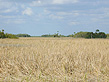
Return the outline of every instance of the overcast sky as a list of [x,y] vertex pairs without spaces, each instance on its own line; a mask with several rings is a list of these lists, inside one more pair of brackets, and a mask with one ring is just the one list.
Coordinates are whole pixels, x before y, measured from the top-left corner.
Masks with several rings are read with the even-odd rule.
[[32,35],[33,35],[52,34],[57,32],[58,30],[60,34],[62,34],[66,35],[73,34],[74,32],[85,31],[90,31],[95,32],[96,29],[100,29],[99,30],[104,32],[109,33],[109,0],[0,0],[0,30],[4,28],[5,32],[16,34],[21,33],[26,33]]

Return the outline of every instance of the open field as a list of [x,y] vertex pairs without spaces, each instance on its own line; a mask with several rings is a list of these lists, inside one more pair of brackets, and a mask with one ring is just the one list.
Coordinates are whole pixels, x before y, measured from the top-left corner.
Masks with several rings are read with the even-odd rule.
[[40,38],[36,37],[38,38],[30,38],[10,39],[0,39],[0,82],[109,82],[109,39],[82,39],[62,38]]

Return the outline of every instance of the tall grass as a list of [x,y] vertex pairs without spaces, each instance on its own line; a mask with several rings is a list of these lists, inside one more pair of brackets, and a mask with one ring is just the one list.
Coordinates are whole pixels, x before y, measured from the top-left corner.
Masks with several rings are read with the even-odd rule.
[[10,39],[0,39],[0,82],[109,82],[109,40],[107,39],[81,39],[61,38],[21,38],[19,39],[14,39],[16,40]]

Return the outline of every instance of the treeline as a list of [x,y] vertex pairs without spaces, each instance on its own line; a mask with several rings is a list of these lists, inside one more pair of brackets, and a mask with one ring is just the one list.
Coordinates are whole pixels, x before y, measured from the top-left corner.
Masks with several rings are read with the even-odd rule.
[[4,33],[4,30],[3,30],[1,31],[0,32],[0,38],[3,38],[1,39],[6,38],[13,38],[17,39],[19,38],[15,35],[13,34]]
[[32,37],[28,34],[18,34],[15,36],[20,37]]
[[79,32],[75,34],[74,37],[77,38],[106,38],[108,36],[103,32],[96,33],[90,32]]
[[49,35],[51,34],[46,34],[41,36],[42,37],[66,37],[66,36],[59,34],[61,35],[57,34],[55,34]]
[[13,38],[18,39],[20,37],[32,37],[28,34],[15,34],[17,35],[14,34],[4,33],[4,30],[1,30],[0,33],[0,38],[3,38],[1,39],[6,38]]
[[[81,32],[83,31],[75,33],[74,31],[74,34],[69,35],[67,36],[59,34],[59,31],[56,32],[58,33],[52,34],[47,34],[40,36],[43,37],[68,37],[81,38],[90,38],[88,39],[93,38],[109,38],[109,34],[105,34],[104,32],[100,32],[97,28],[96,32]],[[1,30],[0,33],[0,38],[16,38],[16,39],[20,37],[32,37],[28,34],[15,34],[17,35],[13,34],[4,33],[4,30]]]
[[95,33],[93,32],[81,32],[83,31],[76,33],[66,36],[60,34],[59,36],[59,33],[54,34],[50,35],[50,34],[43,35],[40,37],[68,37],[81,38],[105,38],[109,37],[109,34],[105,34],[104,32],[101,32],[97,29]]

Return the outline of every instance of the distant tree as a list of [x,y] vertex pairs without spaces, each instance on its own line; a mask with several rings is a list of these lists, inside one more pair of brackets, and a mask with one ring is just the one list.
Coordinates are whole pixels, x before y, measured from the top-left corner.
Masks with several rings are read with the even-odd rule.
[[107,38],[109,38],[109,34],[105,34],[107,35]]
[[28,34],[18,34],[15,36],[20,37],[32,37]]
[[57,33],[53,34],[49,34],[41,35],[41,37],[65,37],[65,36],[60,34],[60,35]]
[[67,37],[65,36],[60,34],[59,37]]
[[59,34],[59,31],[57,31],[57,34]]
[[72,34],[70,35],[66,36],[68,37],[73,37],[75,35]]
[[99,32],[99,38],[106,38],[108,36],[103,32]]
[[76,38],[83,38],[87,37],[87,33],[89,32],[81,32],[83,31],[77,33],[73,36]]
[[3,34],[4,33],[4,29],[2,29]]
[[5,38],[4,30],[2,28],[2,31],[0,31],[0,38]]
[[[62,35],[61,34],[59,35],[59,31],[57,31],[57,33],[51,35],[50,34],[42,35],[42,37],[74,37],[74,38],[89,38],[90,39],[90,38],[106,38],[107,36],[104,32],[99,32],[99,30],[98,29],[96,31],[94,34],[93,32],[83,32],[81,31],[81,32],[76,33],[74,32],[74,35],[73,34],[66,36]],[[109,36],[109,35],[108,36]]]
[[7,39],[8,38],[18,39],[19,38],[15,36],[17,35],[11,34],[6,33],[5,35]]
[[3,30],[1,31],[0,32],[0,38],[19,38],[17,37],[16,36],[16,35],[6,33],[5,35],[4,30]]
[[87,32],[87,33],[84,38],[93,38],[93,32]]
[[61,37],[59,35],[59,31],[56,31],[58,32],[54,34],[54,37]]
[[74,32],[74,36],[76,33],[77,32]]
[[59,37],[57,32],[55,35],[54,33],[54,37]]
[[[108,36],[103,32],[99,32],[99,30],[95,30],[97,31],[95,33],[91,32],[79,32],[74,35],[75,38],[106,38]],[[100,33],[97,33],[98,32]]]
[[96,33],[99,33],[99,29],[98,30],[97,28]]

